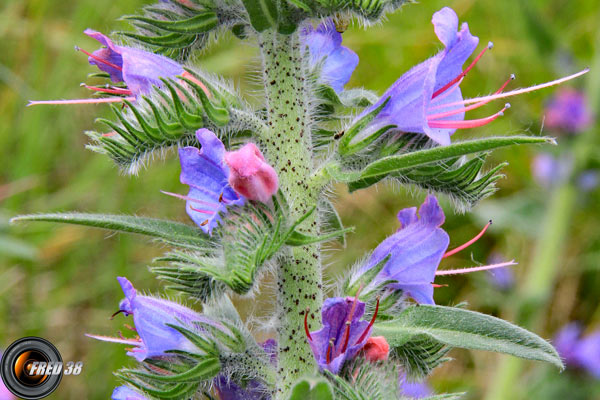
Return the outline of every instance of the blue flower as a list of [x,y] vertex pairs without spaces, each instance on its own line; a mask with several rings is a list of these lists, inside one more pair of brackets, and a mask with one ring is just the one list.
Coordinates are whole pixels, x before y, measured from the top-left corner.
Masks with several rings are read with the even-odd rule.
[[90,64],[95,65],[101,70],[109,73],[113,82],[125,82],[129,91],[135,95],[148,93],[153,85],[160,87],[163,85],[159,78],[170,78],[184,73],[182,66],[166,57],[139,49],[115,45],[106,35],[88,28],[84,33],[98,41],[106,47],[89,54],[88,60]]
[[179,155],[182,171],[180,177],[181,184],[189,185],[190,190],[187,196],[174,195],[186,200],[186,210],[191,219],[206,233],[210,233],[221,219],[220,214],[225,213],[229,205],[243,205],[245,201],[244,197],[236,192],[229,184],[230,170],[225,160],[226,151],[222,142],[217,138],[215,134],[207,129],[201,129],[196,132],[196,137],[203,148],[187,147],[179,149]]
[[444,223],[445,217],[443,211],[434,196],[428,196],[419,209],[419,216],[416,207],[407,208],[400,211],[398,216],[401,226],[397,232],[386,239],[375,249],[368,261],[357,273],[361,274],[374,267],[389,256],[388,260],[372,283],[376,285],[391,280],[396,282],[388,284],[389,288],[401,290],[419,303],[434,304],[432,283],[435,277],[438,266],[449,244],[449,238],[447,234],[440,226]]
[[552,130],[575,134],[582,132],[593,123],[593,116],[584,94],[571,88],[563,88],[546,104],[544,125]]
[[401,373],[398,382],[401,395],[408,397],[412,399],[420,399],[429,397],[434,394],[431,388],[424,382],[414,382],[408,381],[405,373]]
[[207,323],[218,327],[219,325],[198,313],[175,302],[149,296],[139,295],[131,283],[125,277],[119,277],[118,280],[126,297],[121,302],[118,310],[126,315],[133,315],[134,326],[138,336],[134,339],[116,338],[93,335],[87,336],[105,341],[127,344],[133,346],[127,354],[134,357],[140,362],[148,358],[167,356],[169,350],[177,350],[193,352],[197,350],[195,346],[178,331],[166,324],[185,326],[189,329],[194,329],[194,323],[201,322]]
[[351,50],[341,45],[342,41],[342,35],[336,29],[334,22],[330,18],[319,25],[316,29],[309,25],[302,30],[301,39],[303,44],[308,45],[311,66],[314,67],[322,62],[320,79],[322,83],[328,84],[338,93],[342,91],[345,85],[349,80],[359,61],[358,56]]
[[322,309],[322,320],[323,326],[320,330],[308,333],[305,319],[305,328],[307,332],[310,345],[316,360],[321,370],[326,369],[335,374],[339,373],[345,361],[354,358],[365,345],[370,336],[372,325],[376,316],[375,312],[371,322],[360,320],[365,310],[365,303],[351,297],[336,297],[325,299]]
[[443,51],[414,67],[404,74],[383,94],[378,102],[364,111],[357,117],[357,121],[374,111],[388,101],[373,120],[353,141],[359,141],[385,129],[392,127],[402,132],[421,133],[440,145],[450,145],[450,137],[457,129],[478,127],[488,124],[503,114],[510,104],[506,104],[501,110],[485,118],[465,120],[465,112],[486,105],[492,101],[556,85],[584,74],[590,70],[585,69],[573,75],[549,82],[523,89],[519,89],[504,93],[503,90],[514,77],[514,74],[492,95],[463,100],[460,85],[463,79],[488,49],[493,47],[491,42],[482,50],[468,67],[463,71],[462,66],[471,55],[479,43],[479,39],[471,34],[467,23],[463,23],[458,31],[458,17],[452,9],[446,7],[433,14],[432,21],[436,35],[445,47]]

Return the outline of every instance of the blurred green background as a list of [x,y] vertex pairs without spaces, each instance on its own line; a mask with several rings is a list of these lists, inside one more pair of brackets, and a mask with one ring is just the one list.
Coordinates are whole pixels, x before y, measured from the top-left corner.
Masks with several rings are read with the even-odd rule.
[[[59,348],[65,360],[82,360],[85,364],[81,377],[67,376],[50,399],[108,399],[117,382],[111,372],[131,363],[121,346],[97,342],[83,336],[87,332],[112,335],[122,328],[124,318],[109,319],[122,295],[115,276],[127,276],[138,288],[161,293],[160,285],[146,268],[161,250],[140,237],[111,235],[99,230],[42,223],[9,226],[8,219],[17,214],[72,210],[143,215],[187,221],[182,203],[160,193],[160,189],[179,193],[187,190],[178,182],[179,164],[175,156],[155,161],[137,177],[121,175],[108,158],[83,149],[88,140],[82,131],[99,128],[93,118],[109,115],[109,107],[92,105],[24,107],[29,99],[79,98],[89,95],[79,85],[94,68],[73,47],[95,50],[98,44],[81,33],[87,27],[106,32],[128,28],[116,18],[135,11],[150,1],[44,0],[3,0],[0,5],[0,320],[0,348],[23,336],[36,335],[49,339]],[[439,279],[449,286],[436,289],[436,303],[446,305],[467,301],[471,308],[519,322],[548,339],[571,319],[581,321],[589,331],[600,328],[600,243],[598,190],[584,193],[571,181],[548,190],[537,185],[530,174],[531,159],[543,147],[520,147],[494,152],[492,161],[510,161],[497,194],[467,214],[456,214],[449,201],[442,201],[452,248],[474,236],[489,218],[496,221],[487,235],[469,250],[443,261],[441,268],[475,265],[494,253],[518,260],[516,288],[502,292],[490,285],[484,273]],[[430,23],[432,13],[448,4],[483,42],[493,41],[495,46],[461,84],[467,98],[495,91],[511,72],[518,76],[512,88],[539,83],[592,66],[589,75],[568,85],[585,90],[592,104],[600,105],[600,3],[595,0],[500,1],[482,0],[432,1],[409,5],[368,31],[355,24],[345,33],[344,43],[358,53],[361,61],[348,86],[363,86],[381,93],[411,66],[434,54],[440,47]],[[582,372],[568,370],[561,374],[544,364],[511,361],[508,356],[453,350],[454,361],[436,370],[429,383],[439,392],[468,391],[467,399],[516,399],[525,398],[600,399],[600,384]],[[332,244],[327,252],[327,276],[330,281],[397,228],[396,211],[420,203],[425,193],[383,185],[351,194],[338,187],[336,204],[345,224],[357,226],[345,249]],[[253,89],[250,80],[258,65],[256,47],[228,36],[198,57],[197,63],[208,70],[224,74],[244,90]],[[555,134],[542,129],[543,106],[553,88],[515,98],[506,116],[483,128],[455,133],[455,138],[500,134]],[[575,154],[578,170],[600,167],[598,124],[578,137],[559,137],[559,146],[550,151]],[[243,302],[248,315],[258,315],[273,296],[267,289],[260,300]],[[474,119],[491,111],[469,114]]]

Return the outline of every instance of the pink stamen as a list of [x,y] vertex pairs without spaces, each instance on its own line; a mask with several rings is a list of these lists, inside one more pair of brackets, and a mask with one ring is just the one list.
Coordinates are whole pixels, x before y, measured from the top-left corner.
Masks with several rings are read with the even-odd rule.
[[363,285],[361,284],[355,295],[355,297],[349,314],[348,315],[347,319],[345,324],[346,324],[344,335],[344,340],[341,347],[341,353],[345,352],[346,349],[348,344],[350,331],[350,326],[356,307],[359,295],[362,289]]
[[117,135],[117,132],[113,131],[112,132],[104,133],[101,135],[104,137],[111,137]]
[[75,51],[80,51],[87,55],[93,59],[99,62],[121,71],[122,71],[122,67],[119,66],[108,61],[98,57],[82,49],[77,46],[75,46]]
[[329,343],[326,354],[326,362],[327,364],[331,363],[331,355],[334,344],[335,338],[332,338],[329,342]]
[[365,338],[369,331],[372,327],[376,319],[378,312],[380,299],[377,296],[376,303],[376,307],[372,318],[369,324],[360,337],[355,344],[360,343]]
[[453,121],[440,121],[436,120],[428,122],[429,127],[433,128],[450,129],[460,129],[473,128],[483,126],[489,124],[503,114],[506,109],[510,108],[510,104],[508,102],[500,111],[488,117],[484,118],[471,120]]
[[516,265],[518,264],[512,260],[511,261],[502,263],[483,266],[458,269],[446,270],[440,271],[436,271],[436,276],[452,275],[469,273],[500,268]]
[[584,70],[568,76],[555,80],[541,84],[532,86],[527,88],[523,88],[503,93],[496,94],[468,99],[462,101],[446,104],[443,106],[446,107],[461,105],[464,105],[476,103],[483,101],[492,101],[498,99],[505,98],[538,90],[545,88],[554,86],[568,81],[576,78],[585,74],[589,72],[589,68],[585,68]]
[[308,307],[307,307],[305,311],[304,323],[305,333],[308,339],[311,341],[313,340],[308,327],[308,323],[307,318],[308,320],[308,314],[310,310]]
[[478,234],[473,238],[464,244],[445,253],[442,258],[446,258],[459,252],[468,247],[474,243],[483,236],[489,227],[492,223],[491,219]]
[[[491,100],[487,101],[483,101],[470,106],[457,109],[441,113],[428,115],[427,118],[429,120],[439,119],[465,112],[473,110],[489,103]],[[511,77],[494,93],[497,94],[501,93],[511,80],[514,80],[515,78],[514,74],[511,74]],[[446,106],[444,105],[435,107],[433,108],[441,108]]]
[[55,100],[43,101],[30,101],[27,106],[40,105],[40,104],[51,105],[74,104],[89,104],[110,103],[123,102],[124,100],[133,101],[137,99],[134,97],[124,97],[126,98],[118,97],[112,97],[110,98],[86,99]]
[[[209,98],[213,97],[212,96],[210,92],[206,86],[199,80],[187,71],[184,71],[181,75],[182,77],[186,78],[191,81],[200,86],[207,96]],[[181,98],[181,93],[180,96]]]
[[435,288],[448,287],[448,284],[439,284],[431,283],[432,287]]
[[439,89],[432,94],[432,100],[445,91],[465,76],[477,63],[485,53],[489,49],[493,49],[493,43],[489,42],[487,47],[484,48],[468,67],[455,78]]
[[[195,208],[191,206],[190,205],[190,209],[197,212],[210,215],[214,215],[215,213],[214,211],[204,210]],[[207,222],[208,224],[208,220],[205,220],[202,225],[206,225]]]
[[81,85],[90,90],[95,91],[106,93],[114,94],[133,95],[132,91],[128,90],[129,89],[111,88],[104,88],[100,87],[90,86],[83,84]]

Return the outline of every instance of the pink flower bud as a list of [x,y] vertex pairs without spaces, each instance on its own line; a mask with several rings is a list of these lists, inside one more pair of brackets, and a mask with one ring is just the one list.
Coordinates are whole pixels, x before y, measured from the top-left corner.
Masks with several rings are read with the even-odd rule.
[[230,186],[238,193],[250,200],[257,200],[263,202],[267,202],[275,193],[278,189],[278,177],[274,169],[266,162],[264,157],[260,151],[254,143],[248,143],[237,151],[227,152],[224,157],[225,161],[230,168],[230,173],[228,181]]
[[372,362],[379,361],[383,361],[387,360],[390,348],[384,336],[378,336],[376,337],[370,337],[367,341],[362,350],[364,355],[367,360]]

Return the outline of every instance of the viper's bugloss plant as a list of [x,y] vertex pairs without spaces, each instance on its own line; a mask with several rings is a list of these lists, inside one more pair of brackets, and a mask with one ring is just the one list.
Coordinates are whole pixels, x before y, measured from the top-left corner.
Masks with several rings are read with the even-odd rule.
[[[442,227],[447,217],[437,198],[449,197],[461,212],[493,193],[503,162],[484,171],[485,155],[499,147],[524,144],[556,144],[550,137],[506,136],[461,140],[460,129],[489,125],[510,107],[506,104],[486,118],[465,119],[465,113],[494,101],[559,84],[586,73],[588,69],[551,82],[505,92],[514,75],[491,95],[464,100],[460,89],[467,74],[493,45],[487,44],[466,68],[462,68],[479,46],[479,40],[449,7],[433,14],[433,29],[444,47],[440,52],[407,71],[381,96],[367,90],[347,86],[360,58],[342,43],[344,30],[354,20],[368,27],[403,5],[404,0],[163,0],[144,9],[140,15],[127,16],[136,32],[122,32],[112,38],[90,29],[83,32],[105,46],[93,52],[83,51],[108,82],[105,86],[86,86],[97,95],[85,100],[35,101],[30,104],[113,103],[114,119],[98,119],[108,130],[90,133],[90,149],[107,155],[126,173],[137,173],[157,155],[179,153],[182,193],[164,193],[184,201],[189,223],[135,216],[71,213],[22,216],[15,219],[74,223],[150,236],[169,249],[149,270],[189,299],[194,309],[160,296],[140,294],[126,278],[118,278],[125,295],[116,313],[133,318],[132,333],[116,338],[94,334],[92,338],[126,344],[134,366],[116,372],[124,383],[113,391],[112,399],[330,399],[389,399],[431,395],[429,388],[418,383],[447,359],[446,354],[454,347],[501,352],[523,358],[548,362],[562,369],[562,359],[547,341],[506,321],[459,307],[434,305],[435,276],[512,267],[514,261],[448,270],[440,267],[444,259],[468,247],[485,233],[490,224],[466,244],[448,250],[450,239]],[[352,229],[344,228],[329,198],[331,185],[341,182],[354,192],[384,180],[419,188],[428,193],[422,205],[398,211],[399,228],[354,266],[331,289],[324,286],[321,243],[341,239]],[[229,81],[198,68],[199,51],[227,31],[259,48],[263,94],[260,102],[247,100]],[[239,315],[230,298],[242,295],[251,300],[268,273],[277,277],[273,337],[266,341]]]

